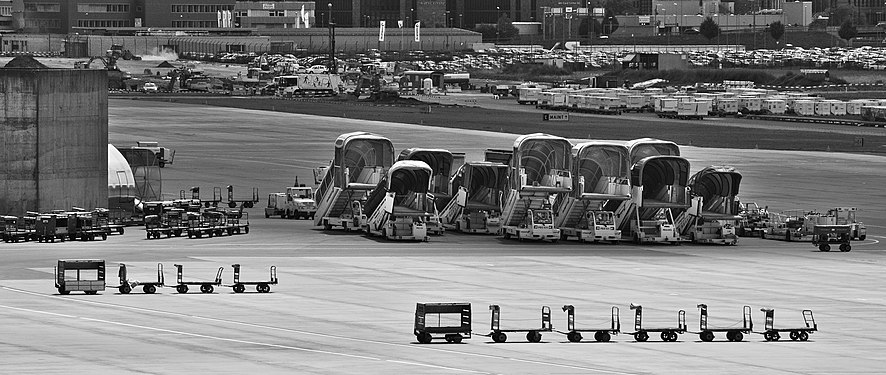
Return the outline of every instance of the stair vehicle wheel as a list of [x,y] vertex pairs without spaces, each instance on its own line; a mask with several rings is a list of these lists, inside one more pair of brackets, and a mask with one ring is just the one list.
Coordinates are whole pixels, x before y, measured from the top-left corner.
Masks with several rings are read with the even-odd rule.
[[792,341],[797,341],[799,338],[799,332],[795,330],[790,332],[789,336]]
[[245,286],[241,284],[237,284],[233,287],[233,291],[236,293],[243,293],[245,290]]
[[502,343],[506,342],[507,338],[506,334],[502,332],[497,332],[499,333],[494,333],[492,336],[493,341],[497,343]]
[[143,286],[143,292],[146,294],[154,294],[156,291],[156,287],[153,285],[147,285]]
[[604,331],[597,331],[595,334],[595,340],[599,342],[609,342],[611,338],[611,336],[608,332]]
[[532,342],[536,343],[541,341],[542,335],[537,331],[529,331],[526,336],[526,337],[529,342]]
[[426,344],[430,343],[432,340],[432,336],[428,333],[426,332],[422,332],[417,335],[417,339],[419,343]]
[[152,234],[150,232],[146,232],[146,239],[150,240],[152,238]]
[[189,289],[187,285],[178,285],[176,288],[177,292],[183,294],[187,293]]
[[864,241],[866,239],[866,235],[862,235],[857,238],[861,241]]
[[830,245],[826,243],[823,243],[819,245],[819,250],[822,252],[829,252],[831,248],[830,249]]
[[571,342],[580,342],[582,339],[582,337],[580,333],[578,332],[569,332],[567,335],[567,339]]
[[[705,342],[710,342],[714,340],[714,333],[710,331],[704,331],[699,334],[700,339]],[[727,332],[727,337],[731,339],[731,334]]]
[[214,288],[212,285],[208,284],[203,284],[202,286],[201,284],[200,291],[203,293],[211,293],[213,292]]
[[799,341],[807,341],[809,337],[809,334],[805,331],[801,331],[798,333],[798,337]]
[[129,294],[131,291],[131,287],[127,284],[122,284],[118,289],[118,291],[122,294]]
[[648,340],[649,336],[646,332],[638,332],[634,334],[635,338],[636,341],[640,342],[644,342]]

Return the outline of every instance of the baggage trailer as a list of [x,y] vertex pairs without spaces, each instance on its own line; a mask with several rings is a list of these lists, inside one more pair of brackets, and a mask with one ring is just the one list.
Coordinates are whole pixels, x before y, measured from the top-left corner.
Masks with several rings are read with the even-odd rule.
[[68,227],[67,223],[68,219],[66,215],[48,214],[38,215],[35,225],[35,235],[39,243],[40,242],[53,242],[57,239],[64,242],[68,235]]
[[158,239],[164,234],[167,238],[174,236],[175,230],[165,223],[159,215],[146,215],[144,218],[145,230],[147,239]]
[[[444,339],[450,343],[460,343],[463,339],[467,339],[471,338],[472,331],[471,314],[471,303],[417,303],[415,314],[414,333],[419,343],[426,344],[430,343],[434,339]],[[429,326],[427,318],[428,314],[437,314],[437,325]],[[443,315],[458,315],[456,319],[450,316],[445,320],[455,323],[457,319],[458,324],[444,325]]]
[[59,260],[54,271],[56,276],[55,285],[60,295],[66,295],[73,291],[82,291],[88,295],[94,295],[101,291],[105,290],[105,260]]
[[219,267],[216,277],[214,281],[183,281],[183,265],[175,264],[177,271],[177,280],[176,291],[182,294],[187,293],[189,289],[188,285],[200,285],[200,291],[203,293],[212,293],[215,286],[221,286],[223,267]]
[[662,341],[676,342],[679,334],[683,334],[688,330],[685,321],[685,310],[679,310],[678,315],[678,323],[676,327],[652,328],[646,328],[642,327],[642,306],[640,305],[631,304],[630,308],[635,311],[635,332],[631,333],[635,338],[636,341],[641,342],[647,341],[649,337],[649,333],[659,332]]
[[708,313],[706,304],[699,304],[696,306],[700,309],[699,338],[705,342],[710,342],[714,340],[715,336],[715,332],[726,332],[726,338],[731,342],[738,342],[742,341],[745,334],[750,334],[752,330],[753,326],[751,315],[751,310],[750,306],[743,306],[743,312],[742,325],[739,327],[734,326],[730,327],[712,327],[708,326]]
[[270,279],[267,281],[240,281],[240,272],[241,264],[232,264],[234,274],[233,278],[234,282],[230,285],[235,293],[242,293],[246,290],[246,285],[255,285],[256,291],[260,293],[269,293],[271,289],[270,285],[274,285],[278,284],[278,281],[276,273],[276,266],[270,266]]
[[193,212],[187,212],[187,225],[188,223],[187,232],[188,238],[200,238],[205,235],[211,238],[217,228],[216,228],[199,213]]
[[830,244],[833,243],[839,244],[839,250],[842,252],[847,252],[851,251],[851,246],[850,242],[851,236],[851,229],[849,225],[815,225],[813,229],[812,245],[818,247],[821,252],[827,252],[831,250]]
[[489,308],[492,312],[491,321],[491,332],[486,335],[492,338],[495,343],[502,343],[506,342],[507,338],[506,332],[527,332],[526,338],[530,342],[536,343],[541,341],[542,336],[541,332],[549,332],[553,331],[550,308],[547,306],[542,306],[541,311],[541,328],[513,329],[500,329],[500,307],[497,305],[490,305]]
[[33,228],[29,229],[20,225],[20,223],[26,222],[25,219],[14,216],[3,216],[0,217],[3,221],[2,236],[2,240],[8,243],[12,242],[15,243],[22,241],[28,241],[35,237]]
[[574,309],[573,305],[564,305],[562,309],[567,313],[567,331],[556,331],[566,335],[568,340],[571,342],[580,342],[583,338],[581,332],[594,332],[594,339],[598,342],[609,342],[612,335],[616,335],[620,333],[620,326],[619,311],[618,307],[613,306],[611,310],[611,320],[609,328],[575,328]]
[[93,241],[99,238],[106,240],[110,232],[109,228],[101,226],[95,212],[74,211],[67,215],[68,235],[68,239],[72,241],[79,239],[82,241]]
[[162,263],[158,263],[157,268],[157,281],[143,282],[129,279],[127,267],[124,263],[120,263],[118,273],[120,285],[116,287],[121,294],[128,294],[137,286],[142,286],[143,292],[146,294],[154,294],[157,288],[165,286],[165,280]]
[[794,341],[807,341],[810,334],[817,331],[817,324],[815,323],[812,311],[807,309],[802,311],[805,327],[793,328],[774,328],[774,309],[769,309],[763,308],[765,319],[764,332],[756,332],[763,335],[766,341],[777,341],[781,338],[780,333],[789,332],[789,337]]

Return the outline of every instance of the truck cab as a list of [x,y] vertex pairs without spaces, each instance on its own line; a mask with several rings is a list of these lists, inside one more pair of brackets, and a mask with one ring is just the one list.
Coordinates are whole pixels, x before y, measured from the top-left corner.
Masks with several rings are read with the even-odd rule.
[[577,234],[580,241],[589,242],[608,241],[616,243],[622,238],[621,230],[617,229],[615,224],[613,212],[607,211],[587,211],[585,214],[585,220],[587,227],[579,230]]
[[529,209],[518,227],[503,227],[503,234],[505,238],[513,237],[519,239],[548,240],[555,242],[560,239],[560,229],[554,228],[553,219],[553,212],[549,209]]
[[150,151],[155,154],[156,158],[157,158],[159,167],[162,168],[167,164],[173,164],[174,157],[175,151],[169,148],[159,146],[159,143],[154,141],[137,141],[136,149],[145,149]]
[[267,207],[265,209],[265,218],[280,215],[281,218],[299,218],[312,219],[317,211],[317,207],[313,198],[314,193],[312,187],[301,186],[296,187],[287,187],[286,193],[275,193],[269,194]]

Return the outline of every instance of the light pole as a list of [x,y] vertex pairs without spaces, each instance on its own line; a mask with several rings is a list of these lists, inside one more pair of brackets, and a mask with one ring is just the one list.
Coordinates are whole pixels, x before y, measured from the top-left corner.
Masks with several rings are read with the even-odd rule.
[[335,25],[333,21],[332,10],[332,3],[330,2],[328,3],[329,15],[329,27],[330,49],[330,74],[337,74],[337,65],[335,59]]
[[498,6],[496,6],[496,22],[495,20],[496,27],[495,25],[496,33],[496,37],[495,42],[498,43],[500,38],[500,31],[498,26],[499,26],[497,21],[500,16],[500,7]]

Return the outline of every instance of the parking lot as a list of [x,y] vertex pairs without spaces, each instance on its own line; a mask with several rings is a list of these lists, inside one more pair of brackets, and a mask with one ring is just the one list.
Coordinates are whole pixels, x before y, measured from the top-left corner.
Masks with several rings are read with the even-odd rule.
[[[877,278],[883,269],[886,208],[881,205],[885,158],[870,155],[683,147],[693,171],[712,164],[734,165],[744,176],[740,197],[776,209],[859,206],[870,236],[848,253],[820,253],[810,244],[742,238],[737,247],[549,244],[509,241],[493,237],[447,233],[426,243],[393,243],[353,233],[322,232],[304,220],[264,219],[261,202],[248,213],[252,229],[248,235],[206,239],[173,238],[147,241],[138,227],[102,242],[0,244],[0,316],[5,320],[4,370],[13,373],[39,372],[164,373],[198,372],[227,373],[693,373],[882,373],[886,319],[880,313],[886,304],[886,286]],[[410,146],[443,147],[479,160],[485,148],[509,148],[516,135],[510,134],[159,102],[110,100],[110,143],[126,145],[139,140],[156,140],[177,150],[175,164],[162,170],[164,195],[171,198],[192,186],[234,186],[237,193],[248,194],[254,186],[265,196],[292,184],[295,177],[310,183],[312,169],[329,161],[336,135],[361,129],[390,137],[398,151]],[[569,343],[564,335],[544,332],[541,344],[529,344],[517,333],[502,345],[480,335],[457,345],[418,345],[411,331],[416,302],[472,302],[475,334],[487,334],[490,303],[502,307],[502,327],[538,327],[541,305],[552,307],[554,329],[566,329],[562,305],[575,304],[578,325],[597,325],[608,320],[610,306],[619,306],[623,331],[633,330],[631,303],[642,304],[648,325],[674,325],[677,310],[685,309],[690,330],[698,329],[698,303],[709,305],[711,324],[729,326],[740,320],[741,306],[751,305],[756,329],[763,329],[762,308],[776,308],[776,326],[802,326],[801,309],[813,309],[820,330],[806,342],[766,342],[757,334],[740,343],[702,342],[693,334],[682,335],[676,343],[635,342],[630,335],[616,335],[611,343]],[[272,264],[277,266],[280,283],[268,294],[235,294],[227,287],[210,294],[178,294],[166,287],[154,295],[120,295],[111,289],[97,296],[56,296],[51,280],[55,259],[95,258],[109,261],[109,284],[116,283],[116,263],[125,262],[132,278],[150,280],[158,262],[165,264],[167,280],[175,278],[173,263],[186,265],[185,278],[213,278],[216,268],[225,266],[224,283],[231,283],[231,263],[243,264],[243,278],[265,279]]]

